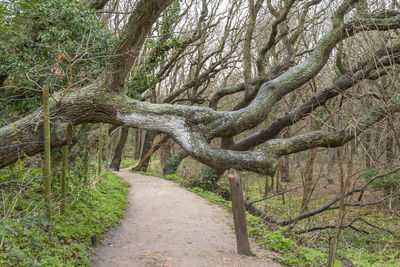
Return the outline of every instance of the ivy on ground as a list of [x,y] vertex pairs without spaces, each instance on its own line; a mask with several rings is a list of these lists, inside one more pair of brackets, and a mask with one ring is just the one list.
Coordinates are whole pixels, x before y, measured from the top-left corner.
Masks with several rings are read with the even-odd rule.
[[[29,185],[29,189],[24,191],[18,199],[12,215],[0,223],[0,266],[91,266],[88,254],[91,247],[93,238],[99,239],[105,230],[117,224],[119,218],[123,216],[127,202],[128,184],[115,174],[107,172],[98,184],[90,188],[83,188],[79,190],[70,190],[70,203],[64,216],[59,214],[57,207],[53,208],[51,224],[39,204],[35,208],[29,207],[28,203],[36,203],[38,199],[43,198],[41,194],[41,180],[32,180]],[[51,236],[46,230],[51,228]]]

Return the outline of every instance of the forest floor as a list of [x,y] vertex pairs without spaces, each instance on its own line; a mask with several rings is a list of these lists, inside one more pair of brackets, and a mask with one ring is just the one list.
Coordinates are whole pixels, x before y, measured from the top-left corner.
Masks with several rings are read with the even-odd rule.
[[94,266],[132,266],[136,267],[149,266],[177,267],[182,266],[231,266],[281,266],[272,259],[280,257],[277,253],[263,249],[251,239],[251,250],[256,256],[247,257],[236,254],[236,243],[235,234],[232,228],[233,219],[227,210],[202,198],[172,182],[155,177],[128,172],[130,168],[126,168],[116,173],[131,184],[128,203],[125,215],[119,226],[105,234],[103,244],[95,249],[91,257]]

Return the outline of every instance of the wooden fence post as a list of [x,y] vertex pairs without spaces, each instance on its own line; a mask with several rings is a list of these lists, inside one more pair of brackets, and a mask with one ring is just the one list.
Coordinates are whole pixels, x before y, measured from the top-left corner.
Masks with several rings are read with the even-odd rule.
[[228,173],[228,179],[230,184],[230,188],[232,201],[232,206],[237,245],[237,250],[238,254],[250,255],[250,248],[247,230],[246,220],[245,213],[245,209],[243,197],[242,185],[239,173],[236,169],[230,169]]
[[44,130],[44,166],[43,170],[45,190],[44,189],[46,203],[47,215],[50,222],[51,218],[51,154],[50,131],[50,122],[49,93],[49,86],[45,85],[42,92],[43,100],[43,108]]
[[100,123],[99,125],[99,129],[98,146],[98,175],[101,179],[102,169],[102,164],[103,164],[102,160],[102,156],[103,138],[103,123]]
[[106,170],[110,169],[109,168],[109,124],[106,124],[105,127],[105,154],[106,166]]

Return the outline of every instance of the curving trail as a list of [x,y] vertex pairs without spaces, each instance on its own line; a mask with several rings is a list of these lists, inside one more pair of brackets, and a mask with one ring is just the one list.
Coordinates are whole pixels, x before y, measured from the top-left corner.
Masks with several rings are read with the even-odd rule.
[[95,249],[91,257],[93,265],[106,267],[119,266],[133,267],[152,266],[175,267],[247,266],[282,266],[271,259],[280,256],[274,253],[260,248],[252,241],[251,246],[252,250],[256,253],[257,257],[247,257],[236,254],[236,248],[235,233],[231,226],[233,222],[232,216],[224,209],[180,187],[176,184],[159,178],[128,172],[128,168],[116,173],[131,184],[126,213],[119,226],[105,234],[103,245]]

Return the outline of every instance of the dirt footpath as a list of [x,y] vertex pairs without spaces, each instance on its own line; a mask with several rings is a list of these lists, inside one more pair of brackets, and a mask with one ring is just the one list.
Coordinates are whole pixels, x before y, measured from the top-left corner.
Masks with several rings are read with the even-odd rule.
[[276,255],[272,252],[259,248],[253,241],[250,248],[258,255],[254,257],[239,256],[235,253],[236,249],[235,233],[231,226],[233,222],[232,216],[224,209],[180,187],[176,184],[159,178],[130,173],[126,169],[116,173],[130,183],[129,203],[127,207],[126,213],[119,226],[105,234],[105,238],[102,245],[95,250],[91,257],[94,266],[110,267],[115,266],[137,267],[148,266],[178,267],[243,266],[282,266],[272,260]]

